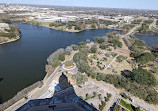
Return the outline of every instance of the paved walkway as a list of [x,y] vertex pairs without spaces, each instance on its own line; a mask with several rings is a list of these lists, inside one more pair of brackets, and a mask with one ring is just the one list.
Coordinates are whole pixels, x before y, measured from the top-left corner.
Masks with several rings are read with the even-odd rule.
[[109,68],[119,55],[119,53],[111,62],[108,66],[107,64],[107,67],[103,70],[107,70],[105,69]]
[[[62,65],[57,67],[56,69],[44,83],[44,84],[41,89],[40,87],[36,92],[36,94],[35,92],[32,96],[31,94],[32,99],[37,99],[43,95],[45,94],[49,94],[51,93],[47,93],[51,83],[57,75],[61,73],[62,72],[70,71],[74,72],[79,69],[76,68],[78,67],[76,67],[71,70],[67,70],[62,68],[63,64]],[[17,109],[29,101],[30,100],[26,100],[22,99],[21,100],[17,102],[5,110],[6,111],[13,111]],[[47,96],[49,95],[44,95]]]

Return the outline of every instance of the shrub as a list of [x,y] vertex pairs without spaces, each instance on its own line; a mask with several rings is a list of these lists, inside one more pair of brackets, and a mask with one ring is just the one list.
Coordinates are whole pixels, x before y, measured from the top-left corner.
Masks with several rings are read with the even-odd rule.
[[94,40],[96,43],[103,44],[101,43],[105,42],[105,39],[102,37],[95,37]]
[[83,41],[82,41],[80,42],[79,43],[80,48],[81,47],[87,44]]
[[110,41],[110,43],[111,43],[113,47],[118,47],[122,48],[122,43],[118,40],[114,40],[116,39]]
[[71,46],[67,46],[65,50],[65,54],[70,55],[73,50],[73,48]]
[[66,64],[64,65],[68,67],[73,65],[73,61],[68,61],[63,64]]
[[103,110],[106,105],[106,102],[102,102],[102,104],[100,108],[100,111],[104,111]]
[[78,86],[83,85],[81,84],[85,84],[85,82],[89,80],[88,79],[85,74],[84,76],[83,74],[79,72],[76,74],[72,75],[72,79],[75,80],[76,80]]
[[120,63],[124,61],[126,58],[127,60],[127,57],[120,55],[118,56],[116,61]]
[[55,68],[60,65],[61,65],[61,62],[58,60],[54,60],[51,64],[53,68]]
[[104,44],[101,44],[100,43],[99,48],[103,49],[107,49],[108,47],[108,46]]
[[86,99],[84,100],[87,100],[91,98],[91,95],[87,94],[86,95]]
[[59,60],[64,61],[65,59],[65,55],[64,54],[60,54],[59,56]]
[[57,50],[53,53],[47,58],[48,63],[50,64],[55,60],[60,57],[59,56],[59,55],[64,54],[64,50],[65,49],[61,48]]
[[90,50],[92,54],[93,53],[96,53],[97,49],[97,47],[96,46],[92,46]]
[[70,46],[74,49],[73,50],[77,51],[79,48],[77,45],[72,45]]

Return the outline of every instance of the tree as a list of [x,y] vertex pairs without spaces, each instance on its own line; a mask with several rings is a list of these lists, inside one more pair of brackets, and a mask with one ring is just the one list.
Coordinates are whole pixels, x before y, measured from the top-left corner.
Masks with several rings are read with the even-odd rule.
[[104,44],[101,44],[100,43],[99,48],[103,49],[107,49],[108,47],[108,46]]
[[143,65],[145,64],[149,62],[149,61],[153,61],[155,58],[155,56],[151,53],[147,52],[142,54],[137,58],[137,62],[141,62],[139,63]]
[[73,49],[71,46],[67,46],[65,50],[65,54],[69,54],[67,55],[72,54],[70,53],[74,50]]
[[70,46],[74,49],[73,50],[77,51],[79,48],[77,45],[72,45]]
[[142,52],[138,51],[132,51],[130,55],[132,57],[136,58],[142,54]]
[[95,36],[94,41],[100,44],[101,44],[106,41],[105,40],[103,37],[102,37],[96,37]]
[[137,68],[139,69],[133,69],[132,74],[133,72],[133,78],[131,75],[131,80],[133,80],[137,82],[138,83],[149,86],[156,86],[156,80],[153,74],[152,74],[145,69],[143,69],[140,67]]
[[79,46],[82,46],[87,44],[83,41],[81,41],[80,43],[79,41]]
[[64,61],[65,59],[65,54],[60,54],[59,56],[59,60]]
[[79,72],[76,74],[72,75],[72,78],[74,81],[75,79],[78,86],[84,84],[86,83],[84,82],[88,81],[88,78],[85,76],[87,75],[85,75],[80,72]]
[[114,85],[115,87],[120,88],[125,88],[127,92],[128,91],[135,96],[137,96],[142,99],[148,102],[149,103],[154,104],[158,104],[158,92],[154,89],[142,83],[142,84],[137,83],[139,82],[135,82],[135,80],[131,80],[131,78],[126,78],[122,76],[114,75],[107,74],[109,75],[102,74],[98,74],[97,76],[97,80],[102,80],[106,82]]
[[114,40],[116,39],[110,41],[110,42],[113,46],[114,47],[118,47],[122,48],[122,43],[118,40]]
[[91,27],[94,29],[96,29],[96,25],[94,24],[93,23]]
[[97,81],[105,80],[104,79],[104,75],[102,74],[98,74],[97,77]]
[[10,19],[6,18],[1,20],[5,23],[11,24],[12,22]]
[[88,94],[86,94],[86,100],[90,99],[92,97]]
[[127,60],[127,57],[120,55],[118,56],[116,61],[120,63],[124,61],[126,58]]
[[90,50],[92,54],[93,53],[96,53],[97,49],[97,47],[96,46],[92,46]]
[[58,60],[54,60],[51,65],[52,65],[53,68],[55,68],[60,65],[61,65],[61,62]]
[[157,104],[158,104],[158,95],[156,91],[152,90],[151,89],[148,93],[148,95],[146,99],[145,100],[150,103]]
[[73,65],[73,61],[68,61],[64,63],[65,65],[65,66],[69,67]]
[[52,74],[54,72],[54,68],[50,65],[46,65],[45,68],[45,72],[46,70],[47,74]]
[[81,26],[76,25],[74,29],[77,30],[81,30]]
[[58,59],[60,54],[64,54],[64,50],[65,49],[61,48],[57,50],[53,53],[47,58],[48,63],[51,64],[55,59],[56,61],[57,57]]

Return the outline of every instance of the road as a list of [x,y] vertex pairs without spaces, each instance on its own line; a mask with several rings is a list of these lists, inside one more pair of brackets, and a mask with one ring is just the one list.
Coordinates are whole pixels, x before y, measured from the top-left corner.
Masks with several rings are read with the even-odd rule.
[[[42,95],[46,92],[47,92],[48,89],[50,84],[51,84],[51,81],[56,77],[58,73],[57,73],[61,68],[61,66],[57,67],[56,69],[47,80],[42,87],[42,89],[41,87],[38,91],[38,93],[33,93],[35,94],[31,95],[32,99],[36,99]],[[29,101],[30,100],[25,100],[23,99],[19,101],[11,106],[4,111],[13,111],[17,109]]]
[[[33,99],[37,99],[42,96],[49,96],[44,94],[50,94],[53,92],[49,93],[48,91],[50,90],[48,90],[52,81],[53,81],[56,76],[62,72],[66,72],[67,70],[66,69],[63,69],[63,65],[64,63],[61,64],[61,65],[56,68],[56,69],[49,77],[44,83],[44,84],[41,88],[37,89],[39,90],[35,92],[37,93],[32,94],[31,97],[32,101]],[[29,101],[31,99],[27,100],[21,99],[21,100],[17,102],[5,110],[6,111],[13,111],[17,109]],[[76,66],[74,69],[73,67],[72,72],[76,72],[74,71],[78,70]],[[71,70],[69,70],[67,71],[71,71]]]
[[158,28],[156,26],[157,19],[154,19],[153,22],[149,27],[150,30],[158,31]]
[[143,21],[138,25],[136,26],[132,29],[126,34],[125,35],[125,36],[129,36],[133,34],[133,32],[137,31],[139,27],[140,28],[141,27],[144,21]]

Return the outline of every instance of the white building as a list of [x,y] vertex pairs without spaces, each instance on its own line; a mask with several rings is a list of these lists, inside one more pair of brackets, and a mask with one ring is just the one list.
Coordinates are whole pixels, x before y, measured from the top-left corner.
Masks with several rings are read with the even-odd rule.
[[130,23],[135,19],[131,16],[126,16],[123,18],[124,22]]

